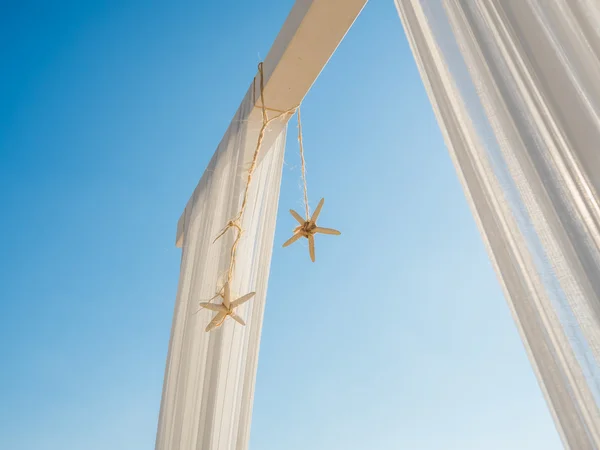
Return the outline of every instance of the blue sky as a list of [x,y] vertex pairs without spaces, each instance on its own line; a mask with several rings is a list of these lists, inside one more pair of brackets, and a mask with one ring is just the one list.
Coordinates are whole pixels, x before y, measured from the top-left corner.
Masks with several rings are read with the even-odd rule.
[[[0,368],[0,448],[8,450],[139,450],[153,448],[180,256],[173,244],[177,219],[294,1],[288,0],[197,2],[91,1],[21,2],[3,1],[0,19]],[[322,224],[343,230],[342,237],[318,239],[318,264],[310,264],[304,246],[281,248],[294,223],[287,210],[302,205],[297,150],[294,138],[288,144],[256,390],[251,450],[557,449],[561,446],[447,153],[391,0],[371,1],[305,100],[302,116],[311,203],[327,198]],[[316,316],[315,303],[325,314]]]

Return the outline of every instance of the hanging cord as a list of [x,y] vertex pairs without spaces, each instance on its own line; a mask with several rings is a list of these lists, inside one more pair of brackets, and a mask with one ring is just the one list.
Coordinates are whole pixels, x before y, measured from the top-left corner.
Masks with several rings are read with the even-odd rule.
[[237,249],[242,235],[244,231],[241,225],[244,213],[247,205],[250,187],[252,179],[258,160],[259,153],[261,148],[268,125],[273,121],[287,115],[292,114],[299,108],[297,107],[284,111],[270,119],[268,117],[264,97],[264,84],[263,63],[261,62],[258,66],[260,78],[260,98],[262,117],[262,126],[259,133],[256,146],[251,164],[249,169],[245,188],[242,203],[239,211],[235,218],[229,221],[224,229],[215,240],[215,243],[229,228],[235,228],[237,231],[230,253],[230,262],[226,282],[229,283],[233,277],[234,270],[236,262]]
[[303,184],[304,202],[305,209],[306,215],[306,221],[310,220],[310,215],[308,197],[307,192],[306,169],[304,153],[303,144],[301,117],[300,106],[297,106],[298,135],[299,149],[301,161],[301,172]]

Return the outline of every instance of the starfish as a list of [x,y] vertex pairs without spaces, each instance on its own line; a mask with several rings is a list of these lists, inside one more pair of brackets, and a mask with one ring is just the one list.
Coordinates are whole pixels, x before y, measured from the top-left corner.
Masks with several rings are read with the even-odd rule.
[[319,203],[311,218],[303,219],[295,210],[290,210],[291,215],[298,221],[300,225],[294,229],[294,235],[287,241],[283,245],[283,247],[287,247],[302,237],[307,237],[309,244],[309,252],[311,260],[315,263],[315,246],[314,235],[317,233],[332,235],[340,235],[341,233],[335,229],[319,227],[316,222],[324,203],[324,197]]
[[252,298],[255,294],[255,292],[249,293],[231,302],[231,294],[229,284],[229,282],[226,282],[223,288],[222,293],[218,293],[213,299],[219,296],[223,298],[222,304],[215,304],[210,302],[201,302],[199,306],[217,312],[212,321],[208,325],[205,330],[207,332],[222,325],[226,318],[229,316],[242,325],[245,325],[244,320],[235,313],[235,309]]

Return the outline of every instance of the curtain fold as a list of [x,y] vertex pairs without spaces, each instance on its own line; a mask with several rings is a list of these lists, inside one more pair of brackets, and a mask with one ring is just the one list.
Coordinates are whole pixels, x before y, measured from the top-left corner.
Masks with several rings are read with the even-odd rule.
[[286,126],[283,120],[271,123],[266,138],[267,146],[261,149],[260,160],[252,179],[246,211],[242,221],[243,234],[238,248],[234,275],[231,285],[233,298],[255,291],[255,297],[235,311],[247,322],[245,327],[228,318],[221,327],[208,333],[203,331],[215,313],[205,309],[199,310],[198,302],[210,299],[223,284],[229,264],[234,231],[230,230],[214,244],[213,240],[220,231],[239,211],[248,171],[262,122],[260,115],[254,107],[255,91],[250,89],[188,203],[182,223],[183,237],[181,271],[169,346],[155,450],[246,450],[248,444],[260,338],[273,243],[285,144]]
[[394,0],[437,119],[527,351],[565,446],[574,449],[600,449],[600,226],[600,3],[592,0]]

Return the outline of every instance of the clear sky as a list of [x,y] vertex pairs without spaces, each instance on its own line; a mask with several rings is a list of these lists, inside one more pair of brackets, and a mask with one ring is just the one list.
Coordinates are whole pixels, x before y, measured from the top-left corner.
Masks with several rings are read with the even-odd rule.
[[[293,0],[147,1],[2,1],[0,13],[0,450],[145,450],[153,448],[180,258],[174,242],[177,219],[291,7]],[[305,100],[302,113],[311,204],[324,195],[323,225],[341,229],[343,236],[318,238],[318,264],[309,263],[305,244],[281,249],[293,225],[287,209],[302,207],[296,140],[289,138],[257,382],[250,450],[529,449],[548,450],[562,448],[449,158],[391,0],[371,0]]]

